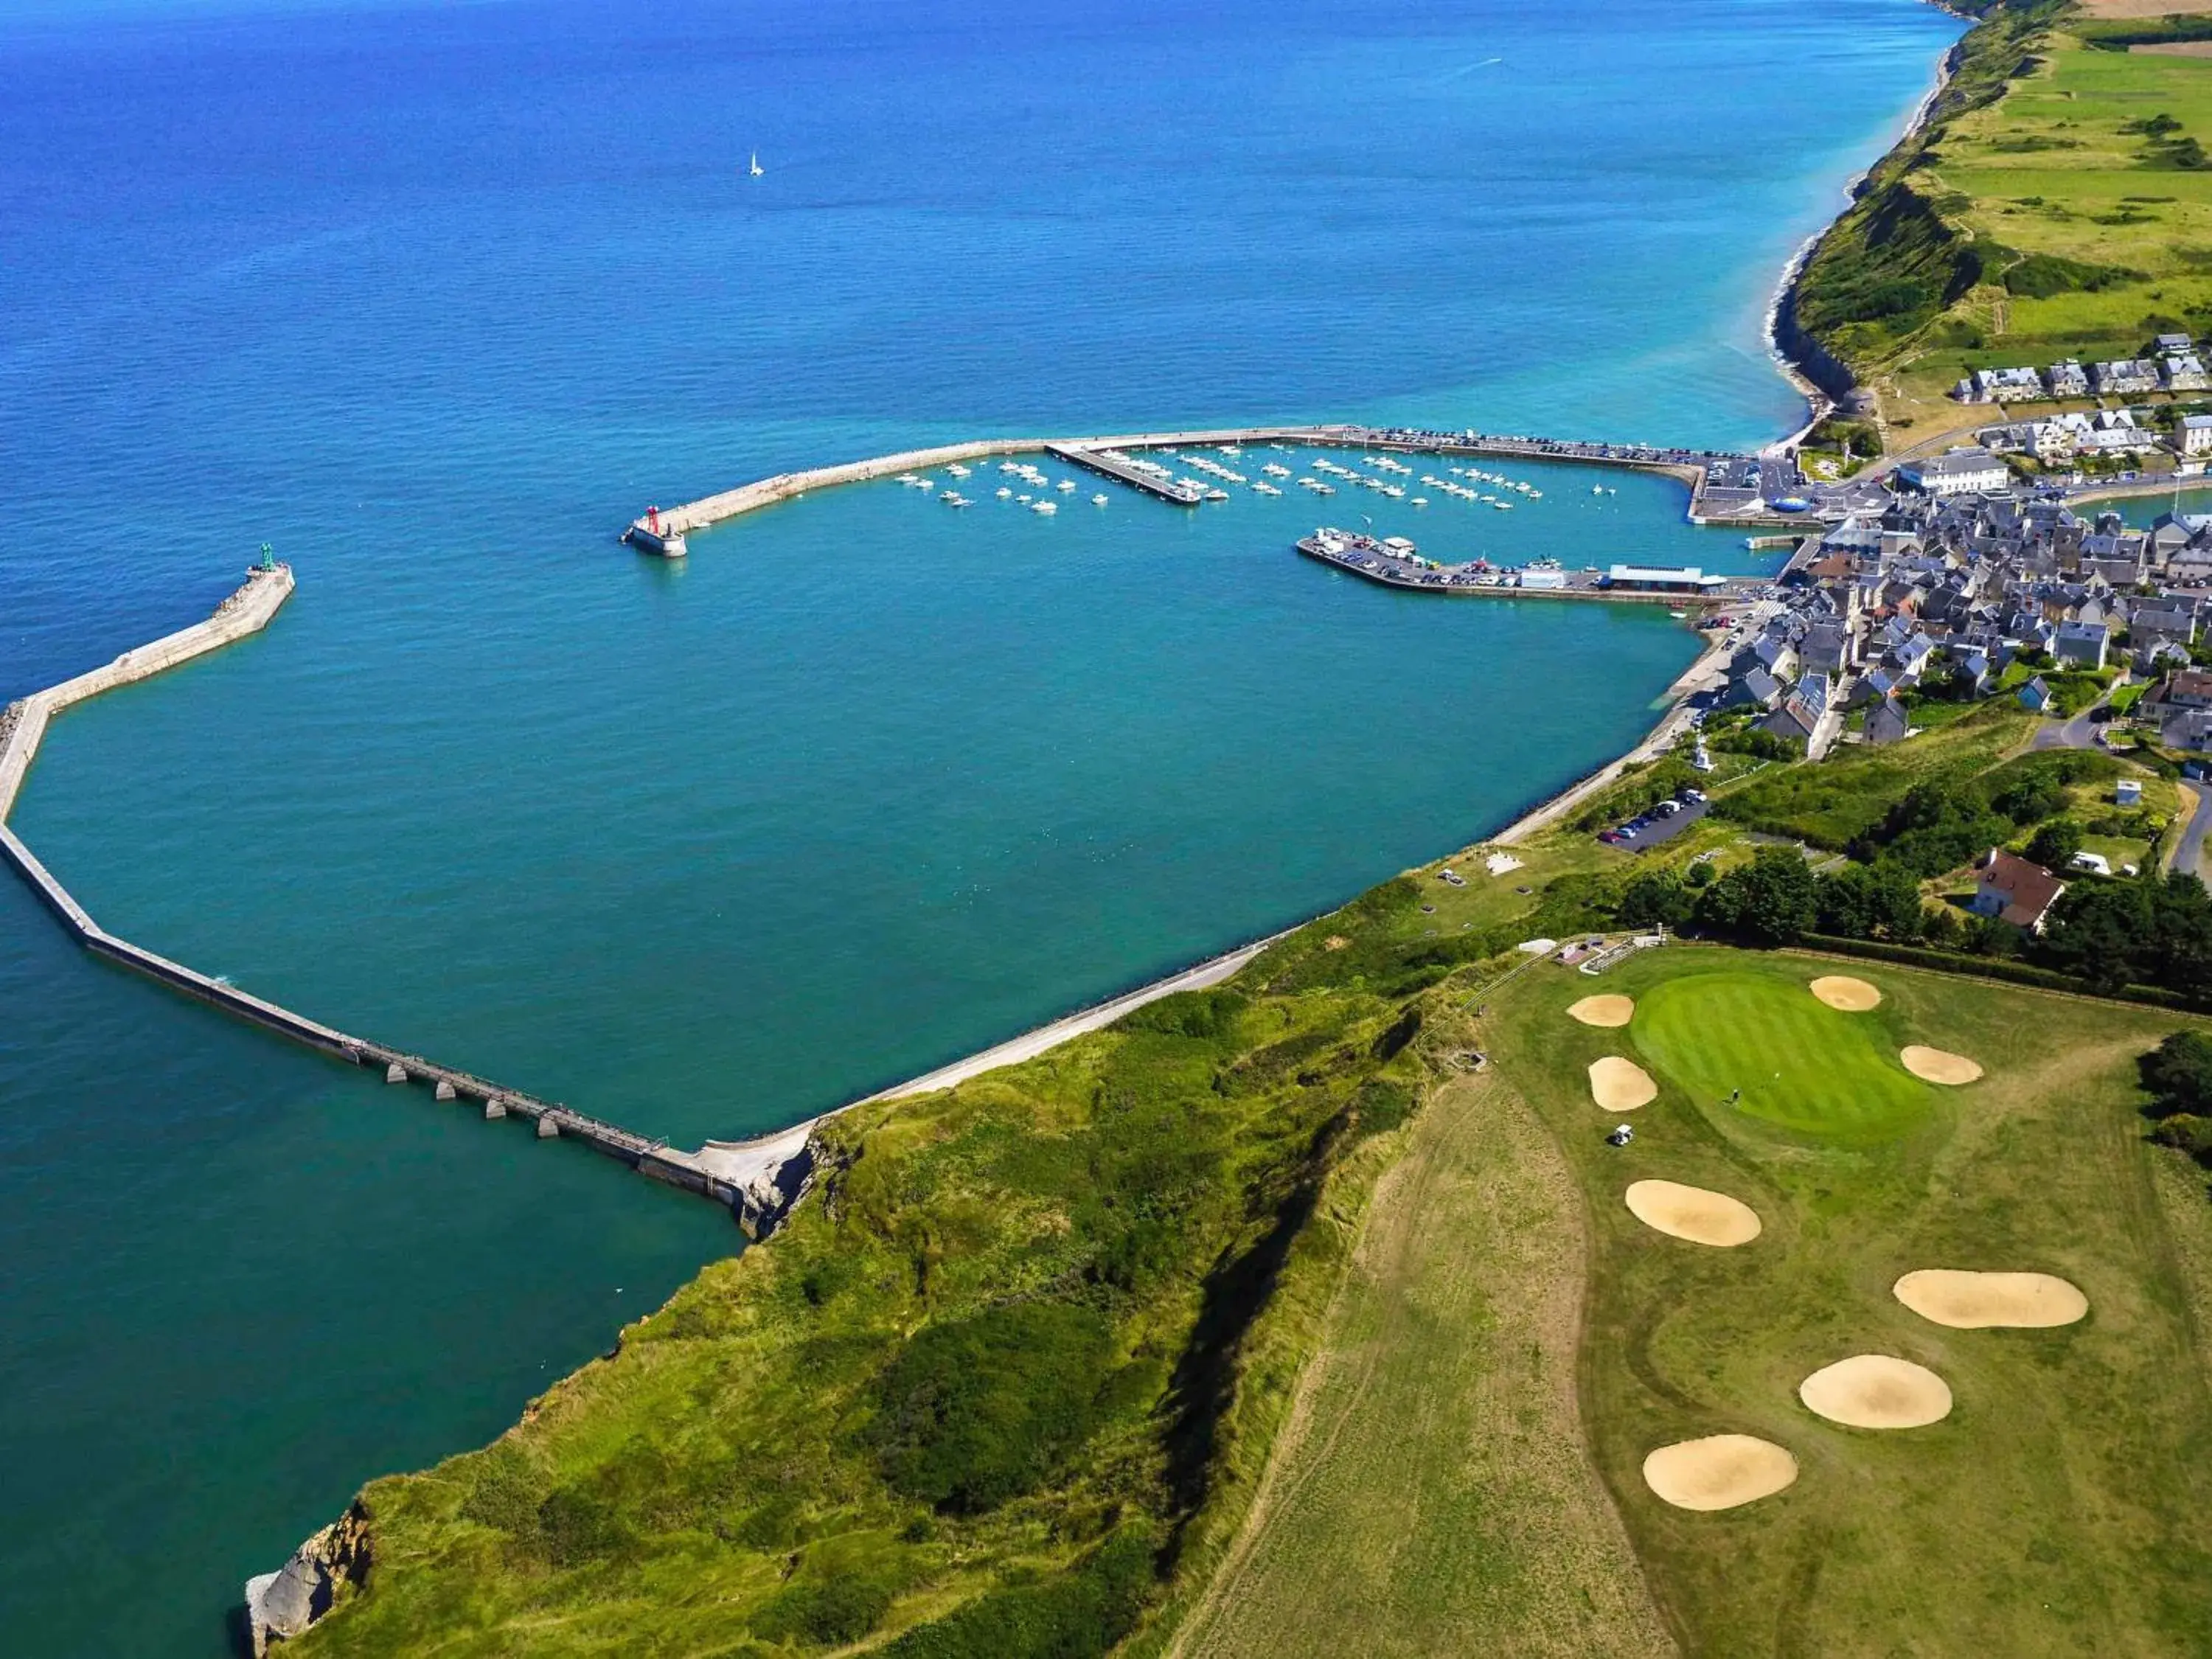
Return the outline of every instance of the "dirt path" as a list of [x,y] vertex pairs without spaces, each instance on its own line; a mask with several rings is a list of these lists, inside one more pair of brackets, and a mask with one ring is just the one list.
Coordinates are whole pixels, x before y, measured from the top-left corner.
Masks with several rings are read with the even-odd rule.
[[1520,1097],[1492,1075],[1449,1085],[1418,1119],[1410,1151],[1384,1182],[1244,1530],[1171,1651],[1185,1659],[1345,1652],[1425,1659],[1433,1655],[1637,1656],[1673,1653],[1620,1520],[1583,1447],[1575,1382],[1585,1254],[1582,1205],[1556,1147]]

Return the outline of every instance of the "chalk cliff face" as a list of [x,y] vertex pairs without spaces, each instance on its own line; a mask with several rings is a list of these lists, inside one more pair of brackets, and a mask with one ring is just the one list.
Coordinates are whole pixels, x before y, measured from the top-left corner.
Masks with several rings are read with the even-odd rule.
[[370,1562],[368,1514],[358,1500],[337,1521],[307,1539],[277,1572],[258,1576],[247,1582],[245,1591],[249,1638],[253,1659],[264,1659],[271,1643],[298,1636],[329,1611],[342,1587],[356,1587],[365,1579]]
[[773,1169],[763,1170],[744,1187],[738,1206],[739,1223],[747,1235],[755,1241],[766,1239],[811,1187],[816,1166],[816,1145],[811,1136],[797,1151]]

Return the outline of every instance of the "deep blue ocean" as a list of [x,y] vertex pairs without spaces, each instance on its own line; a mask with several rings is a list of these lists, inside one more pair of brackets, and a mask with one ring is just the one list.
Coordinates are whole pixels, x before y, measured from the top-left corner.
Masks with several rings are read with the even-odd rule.
[[[889,483],[823,494],[696,538],[686,567],[640,559],[613,539],[630,515],[781,470],[984,433],[1088,433],[1188,422],[1365,418],[1733,446],[1771,441],[1802,414],[1760,337],[1778,270],[1895,132],[1959,25],[1916,0],[1319,3],[547,3],[245,9],[0,0],[0,697],[41,686],[206,613],[264,541],[296,566],[299,596],[264,636],[59,721],[16,812],[16,826],[110,928],[324,1018],[685,1143],[773,1128],[1316,911],[1486,831],[1631,741],[1694,646],[1655,612],[1431,601],[1358,586],[1289,551],[1317,519],[1370,514],[1438,554],[1755,566],[1737,537],[1689,529],[1672,483],[1501,466],[1545,490],[1513,510],[1249,494],[1193,514],[1085,488],[1050,520],[985,498],[964,514]],[[218,1655],[243,1577],[273,1566],[368,1477],[476,1445],[737,1237],[708,1206],[293,1050],[78,955],[13,879],[0,896],[0,1650],[28,1655]]]

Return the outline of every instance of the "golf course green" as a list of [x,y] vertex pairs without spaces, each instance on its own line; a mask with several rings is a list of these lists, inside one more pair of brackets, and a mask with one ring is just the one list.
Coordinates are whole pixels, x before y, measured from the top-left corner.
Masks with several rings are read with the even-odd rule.
[[1637,1044],[1679,1088],[1702,1104],[1747,1114],[1793,1132],[1828,1140],[1859,1144],[1890,1139],[1911,1128],[1933,1103],[1933,1091],[1899,1065],[1889,1028],[1878,1015],[1843,1012],[1823,1005],[1806,988],[1765,974],[1717,970],[1684,975],[1662,981],[1640,998],[1632,1029]]

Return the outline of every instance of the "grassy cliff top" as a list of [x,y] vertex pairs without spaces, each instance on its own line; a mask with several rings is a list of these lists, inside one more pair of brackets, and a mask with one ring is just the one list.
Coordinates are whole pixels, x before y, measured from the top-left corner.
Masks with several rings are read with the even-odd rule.
[[2212,334],[2212,58],[2144,49],[2173,35],[2212,50],[2212,16],[2103,21],[2061,0],[2002,0],[1960,43],[1953,78],[1929,123],[1875,168],[1864,195],[1833,228],[1808,265],[1797,301],[1801,321],[1880,395],[1893,450],[1912,448],[1990,416],[1947,403],[1942,394],[1965,373],[1979,367],[2136,356],[2156,333]]

